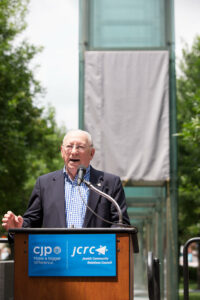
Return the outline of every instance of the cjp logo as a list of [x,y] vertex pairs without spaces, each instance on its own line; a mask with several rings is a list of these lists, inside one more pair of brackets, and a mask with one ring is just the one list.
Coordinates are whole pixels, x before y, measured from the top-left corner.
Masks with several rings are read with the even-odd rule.
[[50,246],[35,246],[33,249],[34,254],[41,256],[45,256],[49,255],[53,253],[58,255],[59,254],[61,253],[61,248],[58,246],[57,246],[53,248]]
[[88,247],[90,246],[84,246],[86,247],[81,246],[77,247],[75,246],[73,249],[73,251],[71,255],[71,257],[74,257],[76,254],[81,255],[88,255],[86,254],[91,255],[89,254],[93,255],[96,254],[97,251],[98,255],[105,255],[105,254],[108,250],[106,246],[99,246],[101,247],[97,248],[97,250],[95,246]]

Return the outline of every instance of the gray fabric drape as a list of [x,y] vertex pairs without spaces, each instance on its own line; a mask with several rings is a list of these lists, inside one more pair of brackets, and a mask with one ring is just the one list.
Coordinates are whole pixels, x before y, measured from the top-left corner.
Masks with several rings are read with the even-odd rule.
[[96,152],[93,162],[94,167],[113,173],[118,174],[122,180],[130,180],[136,182],[150,182],[155,183],[162,182],[169,179],[169,77],[168,73],[169,63],[169,58],[168,51],[89,51],[85,53],[85,92],[84,115],[85,128],[93,135]]

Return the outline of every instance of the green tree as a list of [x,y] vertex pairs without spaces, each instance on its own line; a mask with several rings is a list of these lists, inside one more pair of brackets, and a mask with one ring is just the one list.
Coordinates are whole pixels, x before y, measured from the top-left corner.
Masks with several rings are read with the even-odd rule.
[[38,108],[34,103],[34,98],[44,92],[39,82],[35,80],[34,73],[30,68],[30,63],[33,58],[41,49],[34,46],[25,41],[16,46],[15,39],[26,27],[25,18],[29,1],[27,0],[1,0],[0,3],[0,204],[0,218],[9,209],[21,214],[26,207],[29,196],[36,178],[40,174],[54,170],[62,166],[59,148],[64,132],[64,128],[60,129],[56,126],[54,109],[50,106],[45,112],[44,108]]
[[[183,58],[181,62],[180,67],[182,74],[177,81],[178,115],[179,145],[178,155],[179,159],[179,240],[182,245],[190,238],[195,237],[200,235],[200,37],[197,36],[190,51],[187,46],[183,51]],[[197,280],[198,288],[200,288],[200,249],[198,246],[199,258],[199,262],[197,270]]]
[[177,82],[178,115],[179,147],[179,218],[180,240],[183,243],[189,238],[200,234],[200,37],[196,37],[190,52],[187,46],[183,51],[183,58],[181,62],[180,67],[182,73]]

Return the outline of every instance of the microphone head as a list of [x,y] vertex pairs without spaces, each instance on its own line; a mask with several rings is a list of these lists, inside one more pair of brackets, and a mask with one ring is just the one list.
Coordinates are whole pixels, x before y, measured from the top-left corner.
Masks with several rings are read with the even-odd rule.
[[78,176],[77,180],[77,184],[80,185],[83,180],[84,176],[86,172],[86,168],[87,169],[84,165],[80,165],[78,168],[77,172]]
[[85,176],[86,170],[87,168],[83,165],[79,165],[78,170],[77,168],[77,173],[79,173],[79,170],[82,170],[84,173]]

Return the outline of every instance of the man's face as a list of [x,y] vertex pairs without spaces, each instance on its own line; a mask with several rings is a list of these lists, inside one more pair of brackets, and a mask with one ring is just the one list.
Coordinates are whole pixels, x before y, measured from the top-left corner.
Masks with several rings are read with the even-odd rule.
[[94,155],[95,151],[95,150],[90,144],[87,136],[85,133],[75,132],[71,132],[69,133],[68,133],[61,147],[61,154],[65,164],[66,169],[68,173],[72,178],[73,180],[76,175],[79,165],[83,165],[87,168]]

